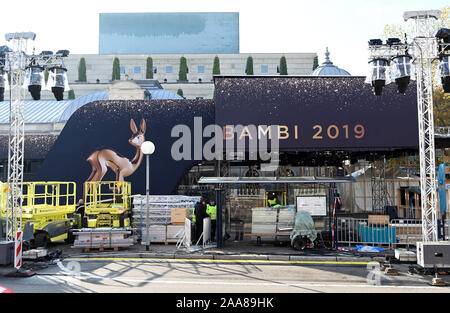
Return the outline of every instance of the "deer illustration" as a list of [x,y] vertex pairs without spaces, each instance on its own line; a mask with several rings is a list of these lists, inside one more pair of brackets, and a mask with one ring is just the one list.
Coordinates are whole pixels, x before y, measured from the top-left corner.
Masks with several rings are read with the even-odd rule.
[[94,151],[86,160],[92,165],[92,172],[86,182],[93,181],[101,181],[107,172],[108,166],[116,175],[116,181],[124,181],[124,178],[129,176],[135,172],[143,161],[143,154],[140,148],[145,139],[146,123],[143,118],[141,122],[139,132],[133,119],[130,119],[130,127],[133,134],[132,137],[128,140],[130,144],[136,148],[136,153],[132,160],[123,157],[113,150],[109,149],[105,149]]

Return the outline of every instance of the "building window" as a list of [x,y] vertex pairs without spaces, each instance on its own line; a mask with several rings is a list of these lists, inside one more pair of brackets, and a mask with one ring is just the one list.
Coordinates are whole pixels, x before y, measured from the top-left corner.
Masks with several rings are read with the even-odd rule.
[[141,67],[139,66],[135,66],[134,69],[134,74],[141,74]]
[[198,66],[198,74],[204,74],[205,72],[205,67],[203,66]]
[[173,73],[173,67],[171,66],[166,66],[166,73],[169,74]]
[[268,65],[261,65],[261,74],[268,74],[269,70],[268,69]]
[[157,71],[157,66],[153,66],[153,73],[155,73],[156,75]]
[[120,74],[125,74],[126,70],[125,72],[125,67],[124,66],[120,66]]

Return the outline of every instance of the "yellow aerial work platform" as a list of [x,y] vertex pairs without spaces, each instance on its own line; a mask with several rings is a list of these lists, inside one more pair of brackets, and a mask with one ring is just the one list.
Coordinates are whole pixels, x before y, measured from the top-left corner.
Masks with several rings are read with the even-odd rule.
[[112,181],[95,181],[91,182],[85,182],[84,187],[85,193],[84,191],[85,198],[84,200],[85,206],[83,222],[83,227],[94,228],[102,228],[106,227],[111,228],[120,228],[129,227],[131,224],[131,184],[128,182]]
[[[53,242],[63,240],[71,240],[70,231],[73,228],[78,228],[81,224],[81,215],[75,214],[76,206],[76,184],[73,182],[23,182],[23,189],[22,216],[22,224],[25,240],[31,240],[34,246],[45,246],[48,241]],[[0,213],[5,219],[7,212],[7,205],[8,187],[7,183],[1,183]],[[31,229],[32,238],[25,238],[28,230],[29,234]]]

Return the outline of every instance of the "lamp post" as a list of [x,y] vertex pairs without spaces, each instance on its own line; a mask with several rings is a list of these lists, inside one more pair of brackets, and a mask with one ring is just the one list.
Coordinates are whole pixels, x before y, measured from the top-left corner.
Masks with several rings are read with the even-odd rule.
[[149,215],[149,156],[154,153],[155,149],[155,145],[150,141],[146,141],[141,145],[141,149],[142,153],[146,155],[146,239],[147,237],[146,244],[146,251],[149,251],[150,242],[149,233],[149,220],[150,222]]

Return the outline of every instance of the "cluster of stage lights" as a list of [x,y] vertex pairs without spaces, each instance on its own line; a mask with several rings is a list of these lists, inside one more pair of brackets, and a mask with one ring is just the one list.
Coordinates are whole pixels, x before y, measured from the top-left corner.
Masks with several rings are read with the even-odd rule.
[[[56,100],[59,101],[63,100],[63,95],[64,91],[68,86],[67,69],[60,65],[55,65],[49,62],[54,56],[52,51],[42,51],[39,56],[33,57],[26,69],[26,74],[24,83],[24,87],[26,87],[34,100],[40,100],[42,87],[45,82],[44,75],[46,68],[48,71],[48,80],[46,85],[46,89],[51,90]],[[59,58],[67,57],[69,54],[69,50],[60,50],[56,52],[55,56]],[[46,65],[50,63],[50,67]]]
[[[374,95],[381,96],[383,87],[393,81],[395,81],[399,93],[405,94],[413,74],[411,65],[412,57],[408,52],[409,45],[401,42],[399,38],[389,38],[384,45],[381,39],[372,39],[368,42],[371,53],[370,68],[370,72],[365,81],[373,86]],[[445,93],[450,93],[450,76],[449,67],[450,45],[450,29],[444,28],[440,28],[434,35],[438,42],[439,73],[443,89]]]
[[[69,55],[69,50],[59,50],[54,55],[52,51],[42,51],[39,55],[31,56],[29,59],[31,60],[26,67],[26,71],[23,88],[27,88],[34,100],[41,100],[41,89],[51,90],[56,100],[60,101],[64,99],[64,90],[68,89],[67,69],[60,63],[55,64],[54,60],[61,60]],[[1,55],[0,66],[0,101],[4,101],[4,91],[9,88],[8,82],[9,78],[8,74],[1,65],[6,59],[6,53],[10,51],[6,51]],[[47,83],[45,83],[45,70],[48,70],[48,78]]]

